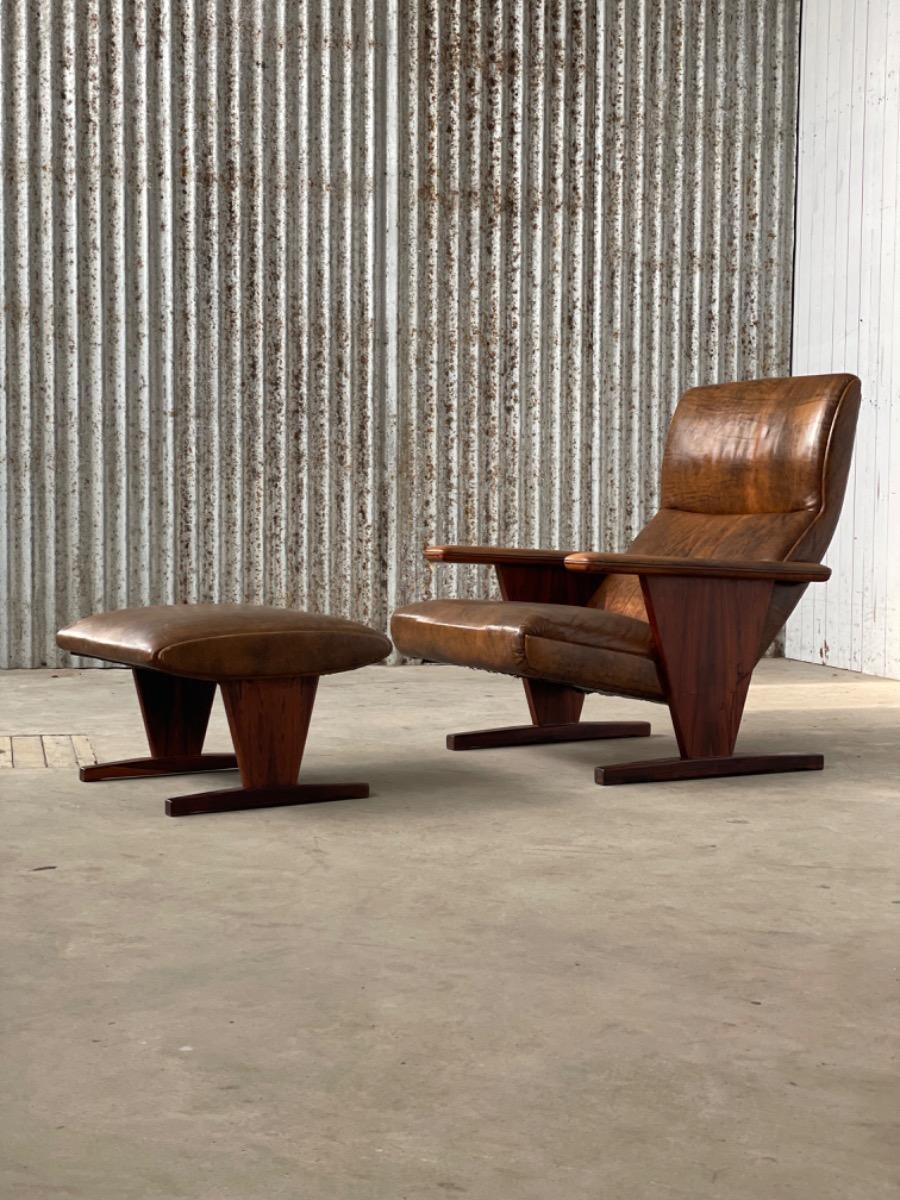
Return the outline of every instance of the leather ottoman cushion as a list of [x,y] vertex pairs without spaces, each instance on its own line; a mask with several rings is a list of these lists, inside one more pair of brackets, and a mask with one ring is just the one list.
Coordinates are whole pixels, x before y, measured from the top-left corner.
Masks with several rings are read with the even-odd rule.
[[397,610],[392,617],[392,635],[400,653],[430,661],[446,662],[518,676],[541,678],[596,691],[615,690],[646,698],[662,698],[662,691],[653,651],[652,636],[649,623],[618,613],[587,607],[526,602],[440,599],[415,603]]
[[246,605],[191,605],[184,604],[127,609],[87,616],[57,634],[58,645],[72,653],[136,667],[155,669],[176,675],[213,680],[322,675],[354,669],[382,660],[392,651],[388,638],[364,625],[340,618],[266,606]]

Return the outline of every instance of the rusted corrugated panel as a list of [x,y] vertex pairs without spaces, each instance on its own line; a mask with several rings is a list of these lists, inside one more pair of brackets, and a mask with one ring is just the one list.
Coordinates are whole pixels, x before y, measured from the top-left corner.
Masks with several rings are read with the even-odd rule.
[[787,370],[798,1],[552,0],[327,0],[299,5],[283,0],[0,0],[2,99],[2,356],[5,539],[0,539],[4,605],[0,654],[8,666],[63,662],[52,642],[57,626],[89,609],[174,600],[242,600],[326,608],[385,626],[392,605],[435,590],[475,595],[490,586],[485,571],[429,572],[419,553],[426,539],[621,547],[653,505],[663,434],[674,399],[691,382]]
[[[425,539],[622,548],[652,510],[668,415],[682,389],[696,382],[788,372],[798,4],[743,0],[728,5],[654,0],[631,3],[462,4],[403,1],[400,8],[400,403],[410,473],[403,529],[414,551]],[[432,572],[414,555],[402,560],[390,602],[437,590],[479,595],[488,584],[488,572],[462,567]]]

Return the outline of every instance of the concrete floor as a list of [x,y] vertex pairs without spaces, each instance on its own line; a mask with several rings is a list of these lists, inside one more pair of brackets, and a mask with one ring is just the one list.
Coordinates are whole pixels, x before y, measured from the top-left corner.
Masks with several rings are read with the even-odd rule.
[[[443,667],[373,668],[323,682],[307,749],[307,779],[369,778],[369,801],[174,820],[163,816],[163,797],[203,787],[190,778],[82,785],[71,770],[0,771],[7,862],[3,877],[2,1196],[15,1200],[398,1200],[463,1195],[479,1200],[896,1200],[900,1186],[897,965],[900,946],[900,684],[768,660],[752,689],[742,741],[746,749],[825,751],[825,773],[601,789],[592,784],[593,764],[675,752],[665,709],[592,697],[585,715],[649,717],[656,732],[652,740],[448,754],[442,747],[444,731],[522,721],[524,706],[515,681]],[[88,733],[102,758],[142,753],[142,728],[125,671],[9,672],[0,677],[0,733]],[[224,719],[217,707],[208,746],[227,748]]]

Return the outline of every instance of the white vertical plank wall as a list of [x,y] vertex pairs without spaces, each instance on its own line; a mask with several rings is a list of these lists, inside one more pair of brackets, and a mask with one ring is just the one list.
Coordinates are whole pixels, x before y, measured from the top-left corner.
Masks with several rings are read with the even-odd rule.
[[0,0],[0,282],[0,666],[61,664],[54,630],[86,611],[156,602],[238,600],[326,609],[385,626],[392,606],[435,589],[473,594],[491,586],[486,571],[429,572],[420,551],[429,539],[621,549],[653,506],[663,435],[679,391],[696,382],[788,372],[800,0]]
[[802,26],[793,361],[794,374],[846,369],[861,376],[863,400],[854,459],[843,515],[827,558],[834,573],[828,585],[810,588],[786,629],[785,652],[790,657],[900,679],[900,153],[900,4],[895,0],[804,0]]

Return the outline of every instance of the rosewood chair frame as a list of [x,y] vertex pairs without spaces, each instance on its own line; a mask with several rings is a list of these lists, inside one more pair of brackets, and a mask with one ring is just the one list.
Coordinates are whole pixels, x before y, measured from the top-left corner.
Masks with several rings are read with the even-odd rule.
[[[802,585],[829,579],[830,569],[817,563],[740,561],[655,556],[457,546],[429,546],[424,553],[430,562],[491,564],[496,570],[503,599],[586,606],[606,574],[632,574],[640,578],[662,684],[681,756],[596,767],[595,781],[603,785],[822,769],[824,762],[821,754],[745,755],[734,752],[752,671],[766,647],[762,644],[771,597],[776,582]],[[533,725],[448,735],[447,746],[451,750],[648,735],[651,727],[645,722],[597,723],[579,721],[585,692],[565,685],[523,678]]]

